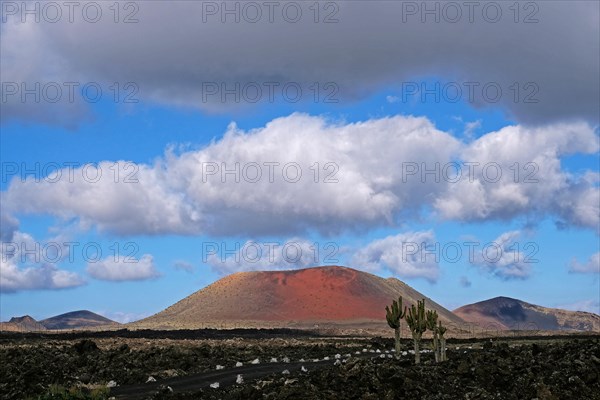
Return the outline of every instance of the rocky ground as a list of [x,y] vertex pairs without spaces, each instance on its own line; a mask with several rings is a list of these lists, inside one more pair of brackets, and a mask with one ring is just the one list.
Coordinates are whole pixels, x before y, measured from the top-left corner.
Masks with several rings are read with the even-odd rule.
[[[449,340],[448,362],[435,364],[430,353],[422,354],[423,363],[416,367],[410,354],[402,355],[399,360],[391,358],[392,339],[364,338],[293,337],[284,334],[274,337],[227,337],[196,339],[99,337],[93,338],[30,337],[0,336],[0,398],[5,399],[68,398],[47,396],[52,384],[67,388],[80,387],[84,394],[89,388],[119,385],[103,397],[126,398],[144,384],[150,387],[138,398],[173,399],[473,399],[583,399],[600,399],[600,337],[507,339],[481,340]],[[246,376],[242,383],[234,383],[237,375]],[[409,340],[402,342],[405,348],[412,348]],[[239,361],[244,367],[235,367]],[[290,374],[281,374],[285,368]]]

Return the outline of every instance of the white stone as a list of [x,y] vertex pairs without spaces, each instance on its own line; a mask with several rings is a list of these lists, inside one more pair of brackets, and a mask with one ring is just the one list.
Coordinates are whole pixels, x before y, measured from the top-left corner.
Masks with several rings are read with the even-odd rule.
[[260,364],[260,362],[259,358],[254,359],[251,363],[252,364]]
[[243,363],[238,361],[237,363],[236,361],[235,367],[239,367],[243,366]]
[[216,389],[220,387],[220,386],[219,382],[215,382],[215,383],[210,384],[210,387],[214,389]]
[[242,375],[240,374],[238,374],[236,379],[236,383],[239,384],[243,384],[244,380]]
[[281,374],[288,375],[290,374],[290,371],[287,369],[281,372],[283,373]]
[[217,365],[216,368],[216,370],[221,370],[225,368],[225,367],[221,365]]
[[270,362],[273,363],[277,363],[277,358],[274,357],[270,359]]
[[156,379],[154,377],[150,376],[149,376],[146,382],[146,383],[155,382],[156,382]]
[[301,366],[301,371],[303,372],[307,372],[308,370],[303,366]]
[[117,381],[112,380],[107,383],[106,387],[110,388],[118,386],[116,382]]

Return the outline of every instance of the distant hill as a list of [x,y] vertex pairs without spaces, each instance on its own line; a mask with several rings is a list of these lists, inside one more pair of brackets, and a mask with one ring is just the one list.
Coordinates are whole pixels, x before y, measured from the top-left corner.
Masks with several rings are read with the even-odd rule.
[[49,330],[70,329],[75,329],[90,328],[109,325],[118,325],[118,323],[95,313],[85,310],[80,310],[66,313],[42,320],[39,322]]
[[398,279],[392,278],[385,279],[368,273],[340,266],[328,266],[286,271],[261,271],[236,273],[223,278],[185,298],[161,312],[130,325],[135,328],[188,328],[201,327],[211,323],[238,324],[249,326],[310,326],[327,323],[342,324],[366,324],[375,323],[385,325],[385,306],[402,294],[405,306],[424,298],[427,302],[427,308],[435,308],[443,321],[458,324],[465,324],[459,317]]
[[0,323],[0,331],[13,331],[17,332],[30,331],[41,331],[46,330],[46,327],[37,321],[29,315],[24,316],[11,318],[8,322],[4,322]]
[[498,297],[463,306],[452,312],[464,320],[484,327],[488,327],[492,329],[507,330],[513,329],[518,330],[565,330],[588,331],[600,331],[600,316],[593,313],[542,307],[519,300],[506,297]]
[[60,330],[64,329],[69,330],[97,328],[110,328],[120,325],[120,324],[102,316],[86,310],[80,310],[59,315],[39,321],[27,315],[22,317],[13,317],[10,321],[0,323],[0,331],[12,331],[16,332],[33,331]]

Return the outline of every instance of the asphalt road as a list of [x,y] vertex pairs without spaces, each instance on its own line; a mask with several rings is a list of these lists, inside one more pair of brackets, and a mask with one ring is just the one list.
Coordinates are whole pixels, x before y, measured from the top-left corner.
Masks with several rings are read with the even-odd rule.
[[[182,393],[191,392],[201,389],[209,389],[211,384],[218,382],[220,388],[230,386],[236,383],[237,376],[241,374],[245,382],[250,381],[273,374],[280,374],[287,369],[290,373],[301,371],[302,365],[309,371],[328,365],[333,365],[336,361],[333,357],[328,360],[321,360],[317,362],[310,360],[303,362],[276,363],[266,362],[258,364],[246,364],[240,367],[234,367],[197,374],[164,379],[142,384],[119,386],[111,388],[110,395],[119,400],[124,399],[143,399],[159,390],[159,387],[169,386],[175,393]],[[352,355],[352,357],[366,358],[373,357],[379,357],[381,354],[365,353],[358,355]]]

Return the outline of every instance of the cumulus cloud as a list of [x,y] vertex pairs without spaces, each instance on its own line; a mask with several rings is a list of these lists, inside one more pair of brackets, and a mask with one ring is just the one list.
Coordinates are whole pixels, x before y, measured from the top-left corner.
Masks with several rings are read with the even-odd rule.
[[355,253],[349,264],[358,268],[373,271],[379,271],[386,269],[401,278],[424,278],[431,282],[437,281],[439,274],[438,258],[433,250],[435,246],[435,234],[431,231],[402,233],[373,241]]
[[0,241],[0,293],[12,293],[29,290],[52,290],[74,288],[86,284],[85,280],[77,273],[58,268],[56,264],[48,262],[48,258],[59,261],[65,257],[59,252],[63,251],[59,248],[54,254],[47,249],[54,248],[54,243],[50,246],[41,246],[48,244],[38,242],[30,235],[15,230],[10,241]]
[[[13,179],[6,194],[5,206],[16,212],[52,214],[64,218],[78,217],[105,230],[123,234],[240,234],[257,235],[297,233],[312,229],[327,233],[373,225],[392,224],[398,211],[417,210],[428,196],[435,196],[442,188],[435,184],[424,184],[417,180],[402,183],[402,163],[417,156],[424,162],[449,161],[459,149],[460,143],[447,133],[437,130],[427,119],[399,116],[348,124],[327,122],[324,118],[298,114],[276,119],[261,128],[245,133],[232,124],[222,139],[199,150],[175,154],[169,151],[164,158],[153,165],[137,164],[137,183],[115,182],[113,175],[99,172],[109,170],[114,164],[106,161],[87,169],[87,176],[101,176],[98,181],[90,181],[81,169],[74,172],[72,182],[66,179],[56,182]],[[228,171],[237,170],[237,176]],[[70,176],[65,170],[62,176]]]
[[600,274],[600,252],[597,252],[590,257],[585,263],[580,263],[577,259],[573,259],[569,266],[569,272],[576,273]]
[[[498,83],[504,94],[495,105],[504,107],[523,122],[536,122],[577,117],[597,121],[599,70],[599,3],[586,1],[553,1],[536,3],[537,10],[520,10],[519,24],[507,3],[495,2],[502,15],[499,21],[489,22],[483,3],[470,10],[457,1],[462,17],[457,21],[447,21],[443,3],[437,3],[439,23],[432,14],[422,23],[421,9],[412,15],[405,8],[409,2],[387,2],[376,8],[369,2],[334,2],[335,9],[321,10],[320,18],[333,14],[336,23],[314,23],[314,12],[301,2],[302,18],[296,23],[285,22],[282,3],[274,13],[274,22],[269,21],[269,10],[263,7],[259,22],[246,22],[242,9],[238,24],[230,14],[222,23],[224,3],[215,2],[219,10],[213,15],[202,11],[208,2],[138,2],[137,23],[114,23],[112,11],[104,6],[104,18],[95,24],[82,19],[80,6],[73,24],[68,22],[66,8],[60,23],[37,23],[31,16],[26,23],[19,23],[21,15],[9,16],[0,36],[3,81],[16,82],[77,81],[106,83],[105,93],[111,83],[134,81],[140,88],[138,96],[145,100],[215,111],[237,106],[232,95],[223,103],[220,95],[204,100],[203,83],[246,84],[250,82],[301,83],[307,93],[312,83],[336,82],[341,100],[367,96],[382,88],[427,76],[439,76],[446,81],[479,83],[475,105],[491,104],[483,99],[481,88],[488,83]],[[67,124],[66,118],[82,118],[81,104],[66,102],[37,105],[14,96],[2,106],[3,120],[17,118]],[[530,93],[527,83],[537,85],[536,102],[525,101]],[[518,99],[511,88],[516,82],[519,86]],[[533,13],[534,24],[522,20]],[[579,29],[571,29],[575,20]],[[414,2],[419,9],[424,3]]]
[[89,262],[86,269],[87,273],[95,279],[109,281],[135,281],[152,279],[156,278],[160,275],[155,267],[153,258],[150,254],[145,254],[139,259],[121,256],[113,257],[108,257],[103,260],[95,262]]
[[600,189],[589,180],[587,175],[575,176],[561,169],[561,157],[577,153],[586,154],[596,154],[599,148],[598,136],[589,125],[581,123],[551,125],[541,128],[529,128],[522,126],[511,126],[486,134],[467,145],[461,153],[461,159],[472,164],[460,167],[461,174],[454,184],[448,185],[445,193],[434,200],[433,205],[443,218],[464,221],[473,221],[494,219],[509,220],[519,215],[551,214],[568,225],[585,227],[597,230],[600,224]]
[[[502,234],[492,242],[486,243],[476,249],[473,253],[472,263],[493,276],[504,280],[519,279],[525,279],[529,278],[532,272],[532,267],[536,260],[534,256],[537,251],[537,247],[533,242],[523,243],[517,240],[521,236],[521,232],[517,231],[511,231]],[[522,252],[522,249],[528,250]]]
[[[397,116],[346,123],[300,113],[270,121],[263,127],[244,132],[232,124],[222,138],[201,148],[177,153],[171,149],[153,164],[118,163],[121,177],[130,176],[130,181],[114,178],[115,163],[106,161],[62,173],[59,181],[13,179],[3,197],[3,207],[12,214],[26,213],[54,215],[63,219],[79,218],[82,224],[122,235],[144,234],[223,235],[297,235],[312,231],[329,234],[394,225],[421,216],[421,211],[434,211],[441,220],[468,221],[507,220],[524,216],[532,219],[551,217],[568,226],[597,229],[600,223],[599,190],[589,174],[573,175],[560,168],[561,157],[577,153],[594,154],[598,152],[598,136],[592,127],[584,123],[559,124],[536,128],[512,126],[482,136],[473,142],[465,143],[438,129],[426,118]],[[462,174],[457,177],[451,176],[456,163]],[[512,169],[517,162],[519,173],[517,177]],[[474,166],[472,175],[467,162]]]
[[224,248],[217,246],[213,248],[207,247],[207,263],[217,273],[224,275],[242,271],[265,270],[278,270],[301,269],[321,265],[323,260],[320,250],[325,250],[329,254],[337,252],[337,248],[324,249],[317,243],[297,238],[281,242],[265,242],[247,241],[243,244],[235,243],[227,246],[227,250],[235,249],[235,253],[228,255],[223,253]]
[[19,268],[16,264],[9,262],[1,262],[1,267],[0,288],[3,293],[11,293],[19,291],[32,290],[50,290],[74,288],[85,284],[85,280],[77,274],[73,272],[59,269],[55,265],[49,264],[44,264],[40,266]]

